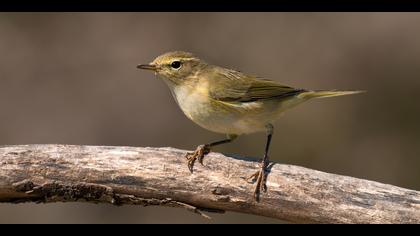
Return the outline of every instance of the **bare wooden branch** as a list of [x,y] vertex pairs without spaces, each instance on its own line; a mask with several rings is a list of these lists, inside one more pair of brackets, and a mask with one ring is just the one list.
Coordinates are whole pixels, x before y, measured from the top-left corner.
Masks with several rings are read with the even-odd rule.
[[217,153],[210,153],[205,160],[205,166],[196,164],[193,175],[188,171],[184,157],[185,151],[168,148],[105,147],[58,145],[24,145],[20,146],[0,146],[0,202],[8,202],[15,203],[31,201],[40,202],[72,201],[105,202],[115,204],[157,205],[181,207],[203,215],[202,210],[210,210],[218,212],[233,211],[271,217],[293,222],[324,223],[420,223],[420,192],[371,181],[325,173],[296,166],[276,164],[272,166],[267,182],[268,192],[262,194],[259,204],[253,198],[254,185],[244,179],[255,171],[259,163],[230,157]]

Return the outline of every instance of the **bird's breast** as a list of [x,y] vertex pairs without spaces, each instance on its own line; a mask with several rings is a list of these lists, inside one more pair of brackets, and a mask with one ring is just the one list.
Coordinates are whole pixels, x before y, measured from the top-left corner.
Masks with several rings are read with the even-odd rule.
[[204,119],[212,114],[210,114],[211,108],[211,103],[210,99],[203,90],[203,88],[193,88],[185,86],[181,86],[173,88],[173,95],[177,103],[186,116],[194,121]]
[[228,104],[220,101],[216,101],[209,97],[206,89],[202,87],[191,88],[180,86],[182,87],[173,88],[172,93],[176,101],[183,112],[187,117],[202,127],[206,129],[214,132],[230,134],[238,134],[249,133],[261,130],[263,130],[265,124],[264,119],[255,119],[255,115],[260,116],[265,114],[259,112],[261,104],[257,103],[237,104],[238,105]]

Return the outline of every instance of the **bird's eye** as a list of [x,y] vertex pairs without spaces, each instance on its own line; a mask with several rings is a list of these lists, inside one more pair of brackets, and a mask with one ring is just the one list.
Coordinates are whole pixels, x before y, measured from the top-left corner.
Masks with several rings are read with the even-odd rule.
[[174,61],[171,63],[171,67],[174,69],[179,69],[181,66],[182,65],[180,61]]

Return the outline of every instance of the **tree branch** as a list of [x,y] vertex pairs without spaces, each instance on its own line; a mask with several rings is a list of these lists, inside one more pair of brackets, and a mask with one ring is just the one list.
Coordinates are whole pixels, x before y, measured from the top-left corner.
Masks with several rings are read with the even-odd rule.
[[267,182],[268,192],[261,195],[261,201],[257,203],[253,198],[254,185],[244,179],[257,170],[258,163],[230,157],[217,153],[210,153],[205,160],[205,166],[196,164],[194,174],[189,173],[184,157],[185,151],[169,148],[106,147],[57,145],[23,145],[21,146],[0,146],[0,202],[8,202],[15,203],[31,201],[38,202],[74,201],[105,202],[114,204],[159,205],[181,207],[203,215],[202,210],[221,212],[234,211],[276,218],[292,222],[325,223],[420,223],[420,192],[366,180],[326,173],[295,166],[276,164],[272,166]]

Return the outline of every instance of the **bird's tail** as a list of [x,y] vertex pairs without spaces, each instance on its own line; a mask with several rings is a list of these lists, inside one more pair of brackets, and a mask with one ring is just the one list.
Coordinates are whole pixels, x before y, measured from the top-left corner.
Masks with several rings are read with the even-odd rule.
[[318,90],[314,91],[310,91],[304,92],[298,95],[299,97],[306,98],[320,98],[331,97],[347,95],[356,94],[366,92],[364,91],[346,91],[328,90]]

